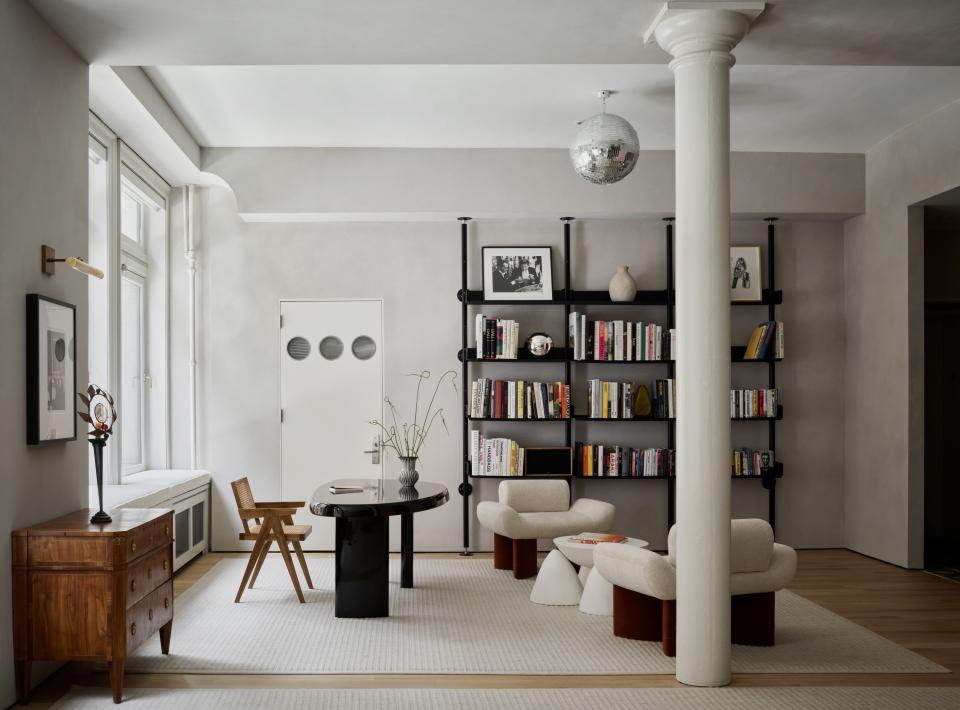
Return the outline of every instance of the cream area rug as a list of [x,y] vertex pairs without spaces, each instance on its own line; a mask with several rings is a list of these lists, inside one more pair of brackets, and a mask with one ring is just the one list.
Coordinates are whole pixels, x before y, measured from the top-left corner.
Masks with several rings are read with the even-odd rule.
[[[128,672],[309,674],[324,673],[559,674],[674,674],[674,661],[662,655],[660,644],[614,637],[611,618],[581,614],[576,607],[548,607],[529,602],[533,580],[515,581],[510,573],[494,570],[490,560],[418,558],[415,563],[415,589],[399,588],[399,560],[390,560],[390,617],[371,619],[337,619],[334,614],[334,566],[332,558],[309,560],[315,590],[304,590],[307,604],[298,604],[282,561],[270,556],[254,589],[246,591],[240,604],[233,601],[246,561],[239,559],[222,560],[176,600],[170,656],[160,655],[158,638],[151,639],[126,660]],[[947,672],[945,668],[786,590],[777,595],[777,645],[769,648],[733,646],[732,666],[735,673],[918,673]]]
[[[588,707],[609,710],[768,710],[773,707],[782,710],[954,710],[960,706],[960,688],[906,688],[839,687],[834,688],[722,688],[718,689],[660,688],[624,689],[450,690],[405,689],[371,690],[260,690],[131,689],[125,693],[122,707],[162,710],[221,710],[228,708],[235,710],[491,710],[583,710]],[[91,710],[114,707],[108,689],[75,689],[53,706],[57,710]]]

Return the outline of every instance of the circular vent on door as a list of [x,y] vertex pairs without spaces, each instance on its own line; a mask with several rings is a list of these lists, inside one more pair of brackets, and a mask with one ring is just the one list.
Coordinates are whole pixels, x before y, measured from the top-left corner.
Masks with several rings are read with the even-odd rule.
[[353,342],[351,348],[355,357],[360,360],[367,360],[373,357],[376,352],[376,345],[373,339],[365,335],[356,337]]
[[335,360],[341,356],[344,347],[341,339],[335,336],[327,336],[321,340],[318,349],[322,357],[328,360]]
[[310,344],[307,339],[299,336],[295,336],[289,340],[286,347],[288,355],[295,360],[303,360],[310,354]]

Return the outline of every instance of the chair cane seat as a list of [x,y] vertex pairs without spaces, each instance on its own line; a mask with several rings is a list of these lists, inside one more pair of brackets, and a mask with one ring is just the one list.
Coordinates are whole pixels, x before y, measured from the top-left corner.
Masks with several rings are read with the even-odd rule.
[[[312,531],[312,525],[287,525],[282,525],[284,535],[288,538],[295,538],[301,541],[305,540],[309,536]],[[261,529],[261,525],[255,524],[249,525],[249,531],[240,533],[240,540],[255,540],[258,536]]]

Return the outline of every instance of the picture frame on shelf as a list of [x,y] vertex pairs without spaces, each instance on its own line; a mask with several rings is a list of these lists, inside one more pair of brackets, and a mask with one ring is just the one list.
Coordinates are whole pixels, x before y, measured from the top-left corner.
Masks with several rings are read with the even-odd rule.
[[560,476],[564,477],[573,475],[573,447],[529,447],[525,449],[524,475],[528,477],[544,476],[555,477]]
[[27,294],[26,299],[26,367],[27,404],[27,445],[34,445],[77,440],[76,416],[73,405],[76,387],[76,310],[74,305],[37,294]]
[[731,286],[730,297],[732,302],[747,302],[762,301],[761,247],[756,246],[738,247],[730,247],[730,280]]
[[542,247],[486,246],[482,248],[482,271],[484,299],[490,301],[502,300],[517,301],[549,301],[553,299],[553,286],[551,250],[550,246]]

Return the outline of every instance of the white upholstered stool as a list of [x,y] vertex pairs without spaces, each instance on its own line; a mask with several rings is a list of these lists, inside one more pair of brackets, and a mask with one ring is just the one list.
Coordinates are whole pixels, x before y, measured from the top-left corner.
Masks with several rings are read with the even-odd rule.
[[[593,553],[598,545],[572,542],[569,536],[560,536],[553,539],[556,550],[550,552],[542,566],[531,594],[531,601],[542,604],[557,605],[578,605],[581,612],[596,615],[612,616],[613,612],[613,585],[594,570]],[[648,545],[647,541],[628,537],[624,542],[614,544],[644,548]],[[579,575],[574,569],[573,564],[580,567]]]

